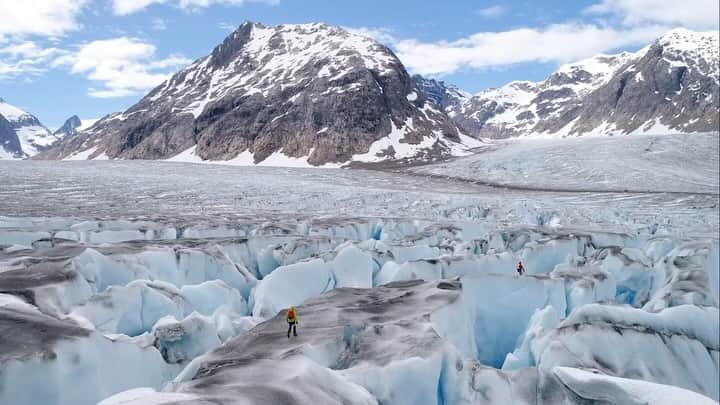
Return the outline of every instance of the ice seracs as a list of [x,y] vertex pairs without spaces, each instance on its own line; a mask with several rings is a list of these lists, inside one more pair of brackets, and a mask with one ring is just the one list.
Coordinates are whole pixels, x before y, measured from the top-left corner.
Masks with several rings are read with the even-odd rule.
[[[719,399],[718,228],[717,162],[712,133],[688,138],[673,135],[545,141],[542,149],[525,140],[483,146],[485,153],[416,171],[323,170],[218,166],[129,161],[79,162],[54,165],[33,161],[0,163],[0,201],[7,216],[0,218],[0,331],[13,331],[0,341],[0,402],[61,404],[202,402],[244,404],[278,398],[294,403],[427,404],[509,403],[534,404],[645,401],[655,392],[687,402]],[[505,187],[487,186],[494,170],[473,169],[479,160],[493,167],[517,168]],[[285,310],[296,305],[300,322],[297,338],[287,339]],[[685,166],[669,173],[658,169],[680,162]],[[585,159],[587,172],[575,169],[578,157]],[[514,268],[522,259],[527,273],[519,276]],[[527,157],[532,149],[553,161]]]
[[[557,367],[592,368],[610,377],[671,385],[717,399],[718,293],[707,282],[717,278],[717,241],[685,242],[654,233],[637,232],[633,235],[542,228],[486,229],[462,221],[446,224],[381,221],[347,223],[319,222],[267,225],[257,222],[204,226],[200,224],[176,226],[148,222],[54,221],[52,235],[88,232],[77,241],[13,233],[6,227],[19,224],[13,219],[0,232],[6,243],[28,247],[1,251],[0,280],[5,289],[0,298],[0,323],[17,323],[17,316],[51,324],[59,332],[46,348],[58,357],[43,357],[32,351],[7,361],[6,383],[39,369],[58,370],[57,387],[72,387],[73,366],[114,382],[77,391],[94,402],[127,388],[148,387],[123,393],[106,401],[167,401],[173,398],[217,399],[233,391],[235,400],[223,399],[220,403],[242,403],[250,385],[266,395],[283,395],[301,402],[312,397],[325,404],[340,400],[397,403],[460,403],[488,396],[494,402],[510,396],[532,404],[538,391],[543,403],[576,399],[572,383]],[[43,400],[50,404],[84,403],[74,396],[51,397],[47,390],[33,391],[5,389],[0,391],[2,401]],[[288,347],[282,311],[296,304],[301,315],[300,337]],[[262,376],[286,369],[304,370],[297,390]],[[102,358],[82,350],[88,344],[122,357],[111,378]],[[89,236],[101,229],[137,228],[140,223],[146,231],[142,241],[131,231],[123,242],[115,233]],[[144,363],[143,378],[123,375],[132,362]],[[519,258],[528,266],[528,274],[518,277],[513,268]],[[78,354],[80,361],[71,367],[62,360]],[[424,388],[407,393],[410,380]],[[332,389],[315,376],[336,381]],[[629,282],[641,274],[646,282]],[[623,346],[624,355],[614,355]]]
[[681,402],[687,402],[700,405],[710,405],[718,402],[705,396],[686,390],[672,386],[616,377],[605,375],[594,370],[587,370],[565,367],[556,367],[553,372],[568,390],[569,397],[576,400],[605,401],[616,403],[629,403],[636,402],[663,405],[669,405]]

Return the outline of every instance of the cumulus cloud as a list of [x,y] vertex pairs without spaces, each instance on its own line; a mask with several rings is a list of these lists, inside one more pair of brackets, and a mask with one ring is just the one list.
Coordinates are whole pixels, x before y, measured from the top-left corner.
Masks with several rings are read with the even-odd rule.
[[68,32],[79,29],[78,16],[88,0],[36,0],[28,1],[0,0],[0,37],[5,36],[39,35],[46,36],[61,36]]
[[604,0],[585,9],[585,13],[599,15],[617,17],[625,26],[635,26],[650,23],[673,25],[679,25],[695,29],[710,29],[718,27],[720,20],[720,2],[716,0],[687,0],[679,1],[657,0]]
[[[409,38],[397,38],[392,31],[385,28],[347,28],[352,32],[370,37],[393,47],[401,61],[413,72],[428,75],[439,75],[451,74],[462,69],[502,68],[516,63],[538,62],[565,63],[624,48],[648,44],[674,27],[681,26],[693,29],[717,29],[720,3],[716,0],[689,0],[678,2],[663,0],[600,0],[583,11],[586,22],[569,22],[540,27],[525,27],[499,32],[481,32],[451,41],[445,40],[430,42]],[[476,14],[489,18],[502,15],[506,11],[500,4],[475,10]],[[588,17],[597,17],[592,22]]]
[[631,45],[646,44],[665,32],[668,28],[659,26],[651,26],[634,29],[616,29],[592,25],[556,24],[542,29],[524,28],[501,32],[482,32],[452,42],[442,41],[425,43],[414,40],[401,40],[394,43],[398,56],[413,72],[429,75],[437,75],[450,74],[462,68],[474,68],[479,69],[505,66],[525,62],[553,62],[562,63],[579,60],[600,53]]
[[267,4],[272,5],[279,3],[279,0],[113,0],[113,10],[116,15],[129,15],[140,11],[154,4],[171,4],[185,10],[192,9],[205,8],[215,4],[234,5],[239,6],[250,2]]
[[506,12],[503,6],[497,5],[492,6],[475,10],[474,13],[480,16],[487,18],[492,18],[501,16]]
[[14,79],[21,76],[27,79],[41,74],[55,66],[55,61],[67,55],[68,51],[53,47],[44,47],[32,41],[15,40],[0,46],[0,80]]
[[154,18],[152,22],[152,26],[151,26],[154,31],[163,31],[167,29],[168,27],[168,21],[162,18]]
[[371,38],[381,43],[388,45],[392,44],[398,41],[394,34],[392,29],[383,27],[376,28],[368,27],[341,27],[351,33]]
[[103,84],[101,88],[91,87],[88,93],[92,97],[105,98],[120,97],[141,94],[158,85],[168,78],[172,72],[181,66],[190,63],[190,60],[176,54],[165,58],[156,58],[156,49],[153,45],[134,38],[121,37],[107,40],[98,40],[82,45],[76,53],[64,59],[63,63],[69,64],[71,73],[86,75],[89,80]]

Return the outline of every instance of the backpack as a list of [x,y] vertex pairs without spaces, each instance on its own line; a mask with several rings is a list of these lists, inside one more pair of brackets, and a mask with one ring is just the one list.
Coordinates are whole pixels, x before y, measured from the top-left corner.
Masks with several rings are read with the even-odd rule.
[[289,319],[293,319],[295,318],[295,314],[293,309],[292,308],[288,310],[287,317]]

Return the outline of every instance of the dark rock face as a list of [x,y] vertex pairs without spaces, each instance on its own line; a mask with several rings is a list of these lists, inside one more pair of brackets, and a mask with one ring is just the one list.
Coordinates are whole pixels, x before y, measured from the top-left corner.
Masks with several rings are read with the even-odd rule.
[[25,155],[22,150],[20,142],[11,124],[0,114],[0,150],[0,157],[3,155],[13,158],[23,158]]
[[450,155],[452,145],[461,141],[456,126],[445,115],[426,100],[400,62],[390,50],[368,38],[351,34],[339,28],[321,24],[266,26],[245,22],[208,56],[198,60],[155,89],[124,113],[108,116],[80,135],[62,142],[42,158],[62,158],[78,151],[97,148],[90,157],[103,153],[112,158],[141,159],[165,159],[193,147],[195,154],[203,159],[227,160],[248,151],[256,164],[275,154],[305,159],[312,165],[353,161],[353,156],[367,153],[373,143],[393,133],[400,133],[399,140],[365,157],[363,161],[406,158],[420,155],[414,151],[396,152],[399,144],[416,145],[433,139],[444,155]]
[[413,75],[412,77],[418,86],[418,87],[425,95],[429,101],[442,110],[451,110],[457,107],[470,98],[470,95],[460,90],[456,87],[439,80],[425,78],[419,75]]
[[602,55],[562,67],[543,82],[514,82],[497,89],[490,89],[454,104],[438,104],[465,133],[478,137],[503,138],[541,133],[565,136],[589,133],[622,134],[647,131],[654,127],[654,131],[698,132],[717,131],[720,125],[718,118],[720,81],[717,32],[700,33],[679,29],[670,32],[636,53],[624,53],[610,56]]
[[77,134],[79,128],[81,127],[82,123],[77,115],[73,115],[72,117],[68,118],[62,126],[52,134],[61,138],[71,136],[73,136]]

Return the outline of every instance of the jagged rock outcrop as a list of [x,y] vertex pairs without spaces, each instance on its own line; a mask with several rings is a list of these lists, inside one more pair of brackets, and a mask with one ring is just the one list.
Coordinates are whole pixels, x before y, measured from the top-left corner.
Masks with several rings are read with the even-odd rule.
[[67,119],[61,127],[56,130],[53,134],[58,137],[62,138],[76,135],[82,125],[82,121],[80,119],[77,115],[73,115],[73,116]]
[[447,83],[443,81],[424,77],[416,74],[412,76],[419,88],[424,93],[426,97],[438,107],[444,110],[449,110],[451,111],[459,106],[464,101],[471,97],[471,95],[461,90],[455,86]]
[[0,114],[0,159],[6,158],[15,159],[23,158],[25,155],[22,150],[19,140],[11,124]]

